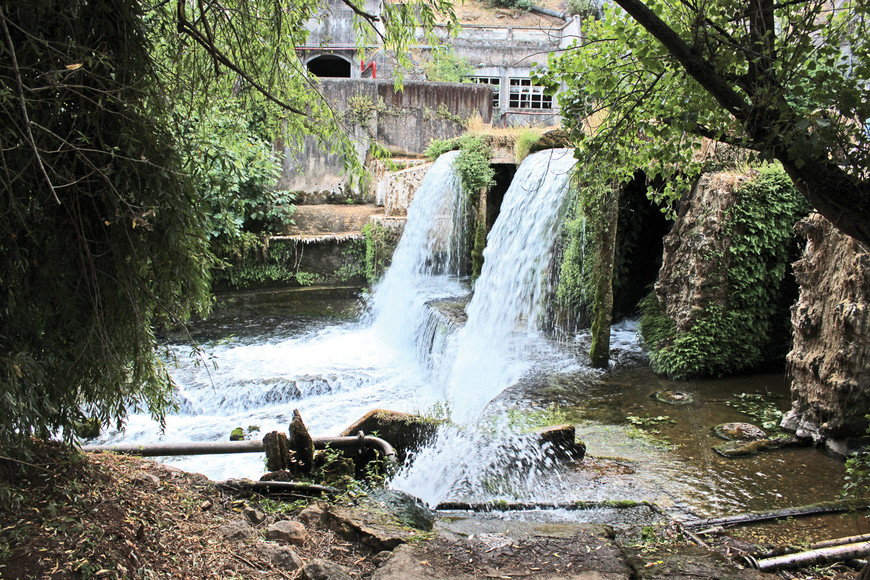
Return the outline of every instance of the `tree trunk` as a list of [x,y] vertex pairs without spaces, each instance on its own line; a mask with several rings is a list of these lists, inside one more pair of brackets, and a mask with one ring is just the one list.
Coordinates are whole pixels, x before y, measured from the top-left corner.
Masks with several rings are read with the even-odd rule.
[[599,240],[593,276],[595,287],[595,294],[593,300],[592,342],[590,348],[591,365],[596,368],[607,368],[609,364],[610,334],[613,306],[613,275],[617,229],[619,213],[619,204],[620,190],[618,186],[613,186],[602,199],[597,225],[598,231],[595,236]]

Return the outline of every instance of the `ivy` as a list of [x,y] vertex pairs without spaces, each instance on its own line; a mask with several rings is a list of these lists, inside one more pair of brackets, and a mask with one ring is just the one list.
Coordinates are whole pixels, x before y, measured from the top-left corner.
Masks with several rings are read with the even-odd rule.
[[729,242],[722,255],[705,257],[720,261],[728,294],[727,304],[703,304],[701,314],[694,319],[691,328],[678,333],[674,322],[667,316],[654,292],[642,301],[641,335],[650,355],[651,365],[656,372],[680,379],[698,376],[719,376],[750,370],[762,364],[780,359],[785,354],[781,346],[787,342],[783,334],[787,325],[788,301],[791,297],[784,290],[787,279],[787,265],[794,257],[793,224],[809,210],[782,169],[777,164],[760,167],[757,177],[744,183],[737,192],[736,201],[727,213],[728,217],[722,233]]
[[393,253],[399,241],[399,233],[395,230],[388,228],[377,222],[369,222],[361,229],[365,239],[365,277],[369,284],[373,284],[379,280],[390,264]]

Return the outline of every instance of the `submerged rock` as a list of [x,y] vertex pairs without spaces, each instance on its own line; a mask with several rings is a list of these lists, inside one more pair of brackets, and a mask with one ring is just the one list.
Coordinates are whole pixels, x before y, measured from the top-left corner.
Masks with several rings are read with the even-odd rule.
[[761,429],[752,424],[739,422],[719,424],[712,429],[715,435],[727,441],[752,441],[766,438],[766,433]]
[[663,391],[657,391],[651,396],[656,400],[663,403],[677,406],[690,404],[694,402],[694,398],[691,394],[684,392],[668,390]]
[[800,446],[804,446],[808,443],[804,439],[792,438],[777,438],[773,439],[760,439],[752,441],[733,441],[712,447],[717,454],[727,458],[748,457],[757,455],[762,452],[789,447]]
[[540,445],[546,444],[550,444],[560,458],[575,461],[579,461],[584,458],[586,451],[585,443],[576,441],[576,431],[574,425],[570,424],[564,424],[547,427],[537,432],[536,436]]

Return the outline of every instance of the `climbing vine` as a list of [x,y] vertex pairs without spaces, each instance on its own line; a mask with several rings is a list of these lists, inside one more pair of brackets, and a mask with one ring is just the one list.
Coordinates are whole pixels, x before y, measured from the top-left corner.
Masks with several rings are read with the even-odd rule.
[[719,376],[754,368],[785,354],[772,346],[786,344],[783,333],[787,323],[787,265],[795,256],[797,246],[793,242],[793,224],[808,211],[807,203],[799,196],[787,175],[777,164],[760,167],[757,176],[740,187],[735,204],[728,211],[723,233],[729,243],[723,255],[707,257],[720,260],[729,298],[727,304],[708,304],[690,328],[679,332],[654,293],[642,301],[641,333],[655,371],[673,378],[687,378],[695,376]]
[[399,233],[376,222],[369,222],[361,229],[365,239],[365,253],[364,257],[365,271],[365,277],[369,284],[375,284],[389,266],[395,249],[399,240]]

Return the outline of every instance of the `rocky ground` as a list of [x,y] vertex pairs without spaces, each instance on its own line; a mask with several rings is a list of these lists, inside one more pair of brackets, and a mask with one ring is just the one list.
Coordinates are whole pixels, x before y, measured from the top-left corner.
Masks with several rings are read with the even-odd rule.
[[[46,445],[27,463],[0,457],[0,578],[254,578],[326,579],[371,578],[379,580],[501,578],[595,579],[706,578],[760,579],[777,577],[739,568],[723,554],[742,549],[724,538],[713,551],[687,543],[672,522],[642,532],[590,524],[507,521],[488,515],[451,514],[434,520],[426,511],[397,507],[396,495],[351,491],[329,501],[289,497],[280,502],[256,496],[240,497],[227,493],[206,478],[147,460],[106,453],[78,455],[56,445]],[[829,567],[789,578],[849,578],[855,574]]]

